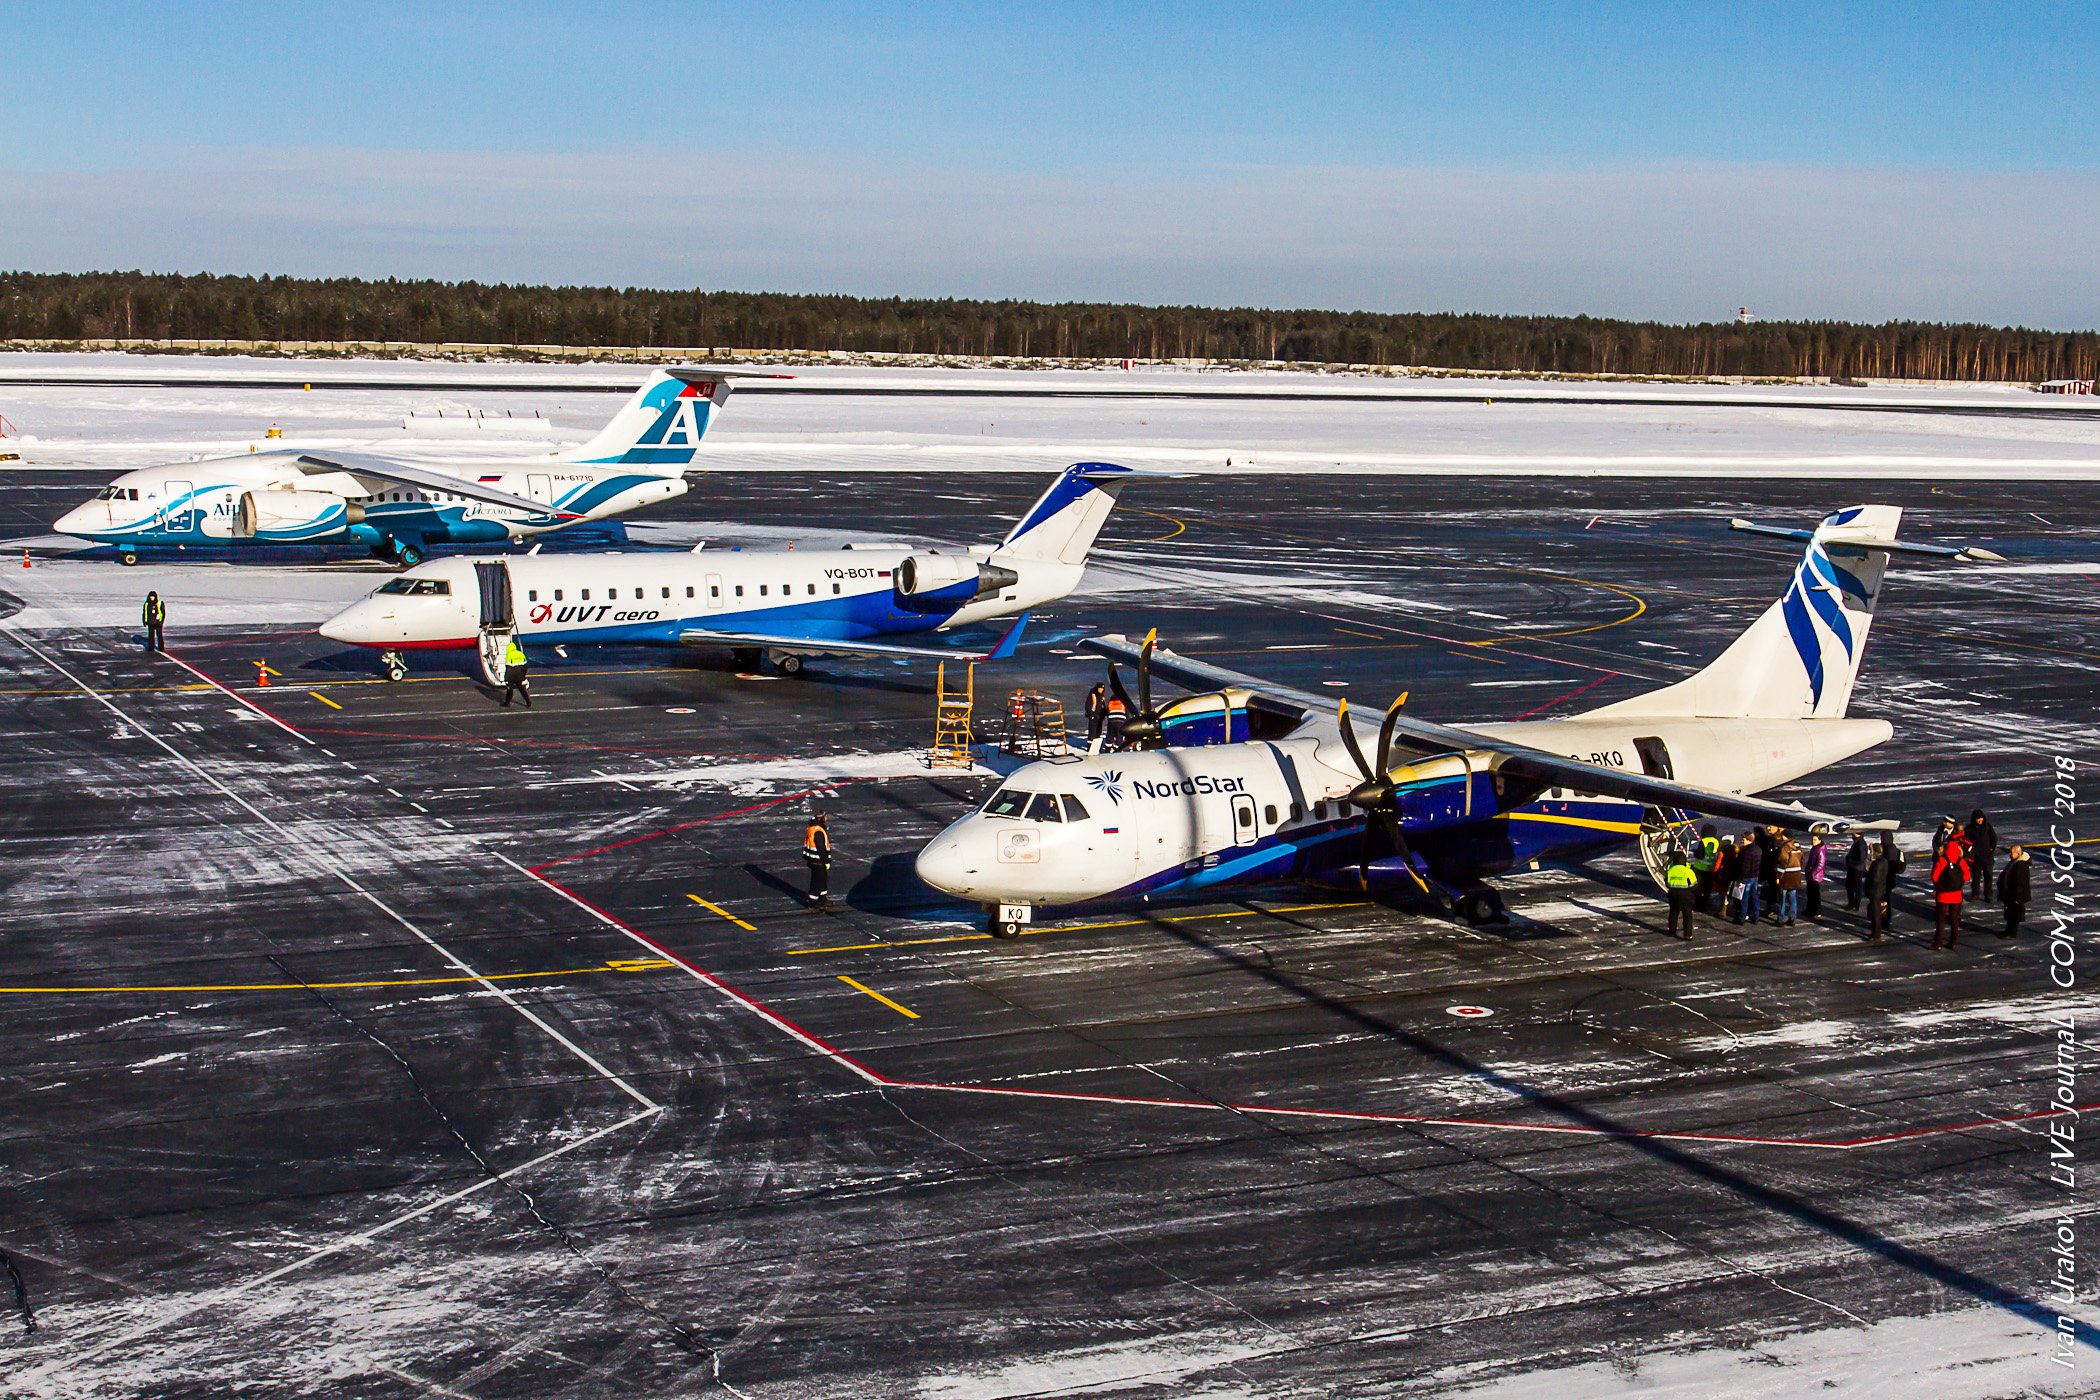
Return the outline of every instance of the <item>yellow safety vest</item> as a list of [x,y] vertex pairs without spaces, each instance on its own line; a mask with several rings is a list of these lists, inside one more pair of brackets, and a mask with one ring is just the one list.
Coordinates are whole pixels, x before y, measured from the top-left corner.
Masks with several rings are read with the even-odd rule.
[[1704,872],[1711,872],[1717,864],[1720,845],[1718,837],[1701,837],[1698,854],[1692,861],[1693,869]]
[[1690,864],[1679,859],[1666,867],[1665,882],[1669,888],[1676,889],[1693,887],[1697,880],[1696,873]]

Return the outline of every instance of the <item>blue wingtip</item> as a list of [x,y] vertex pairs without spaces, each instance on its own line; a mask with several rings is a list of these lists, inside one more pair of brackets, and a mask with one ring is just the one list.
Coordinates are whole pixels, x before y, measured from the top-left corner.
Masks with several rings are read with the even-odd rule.
[[1030,619],[1030,613],[1022,612],[997,644],[987,655],[986,660],[1000,660],[1012,657],[1016,652],[1023,633]]

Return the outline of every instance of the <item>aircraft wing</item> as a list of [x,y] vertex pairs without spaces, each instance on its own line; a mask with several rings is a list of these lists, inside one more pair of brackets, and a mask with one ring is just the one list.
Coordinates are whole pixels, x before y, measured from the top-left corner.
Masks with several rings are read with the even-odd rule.
[[972,661],[1005,659],[1013,655],[1030,615],[1022,613],[989,650],[977,650],[956,646],[918,646],[859,639],[840,639],[694,628],[679,633],[679,644],[695,646],[763,647],[803,655],[844,655]]
[[304,452],[296,460],[297,466],[326,471],[340,471],[423,489],[441,491],[486,503],[572,521],[587,517],[558,509],[548,503],[531,500],[443,471],[409,464],[374,454],[350,452]]
[[[1595,764],[1485,735],[1465,728],[1415,719],[1403,713],[1395,719],[1395,739],[1423,753],[1478,751],[1494,756],[1495,771],[1586,794],[1620,797],[1649,804],[1795,830],[1846,833],[1857,830],[1889,829],[1890,823],[1867,822],[1742,795],[1716,792],[1646,775]],[[1153,674],[1200,692],[1239,686],[1307,707],[1307,722],[1318,722],[1335,698],[1272,685],[1255,676],[1184,658],[1156,647],[1149,662]],[[1120,636],[1083,639],[1079,648],[1136,665],[1141,648]]]

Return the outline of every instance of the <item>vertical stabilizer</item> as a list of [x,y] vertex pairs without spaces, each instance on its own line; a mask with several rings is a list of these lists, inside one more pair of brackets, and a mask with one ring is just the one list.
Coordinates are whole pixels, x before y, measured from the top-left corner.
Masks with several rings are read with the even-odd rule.
[[731,388],[731,376],[721,371],[701,368],[658,369],[591,440],[565,455],[565,460],[581,464],[653,467],[680,470],[691,464],[714,413],[725,404]]
[[995,550],[993,557],[1081,565],[1112,510],[1120,491],[1136,473],[1130,468],[1108,463],[1080,463],[1066,468]]
[[1785,532],[1809,541],[1786,591],[1710,665],[1684,681],[1590,712],[1599,717],[1822,719],[1844,717],[1856,682],[1891,547],[1895,545],[1902,509],[1882,504],[1845,508],[1826,517],[1813,532]]

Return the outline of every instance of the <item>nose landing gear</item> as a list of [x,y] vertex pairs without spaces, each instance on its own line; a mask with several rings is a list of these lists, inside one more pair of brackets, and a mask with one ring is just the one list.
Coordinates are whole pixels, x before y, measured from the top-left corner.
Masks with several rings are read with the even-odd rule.
[[382,653],[381,660],[386,678],[392,682],[399,682],[405,679],[408,673],[408,665],[404,656],[399,650],[387,650]]

